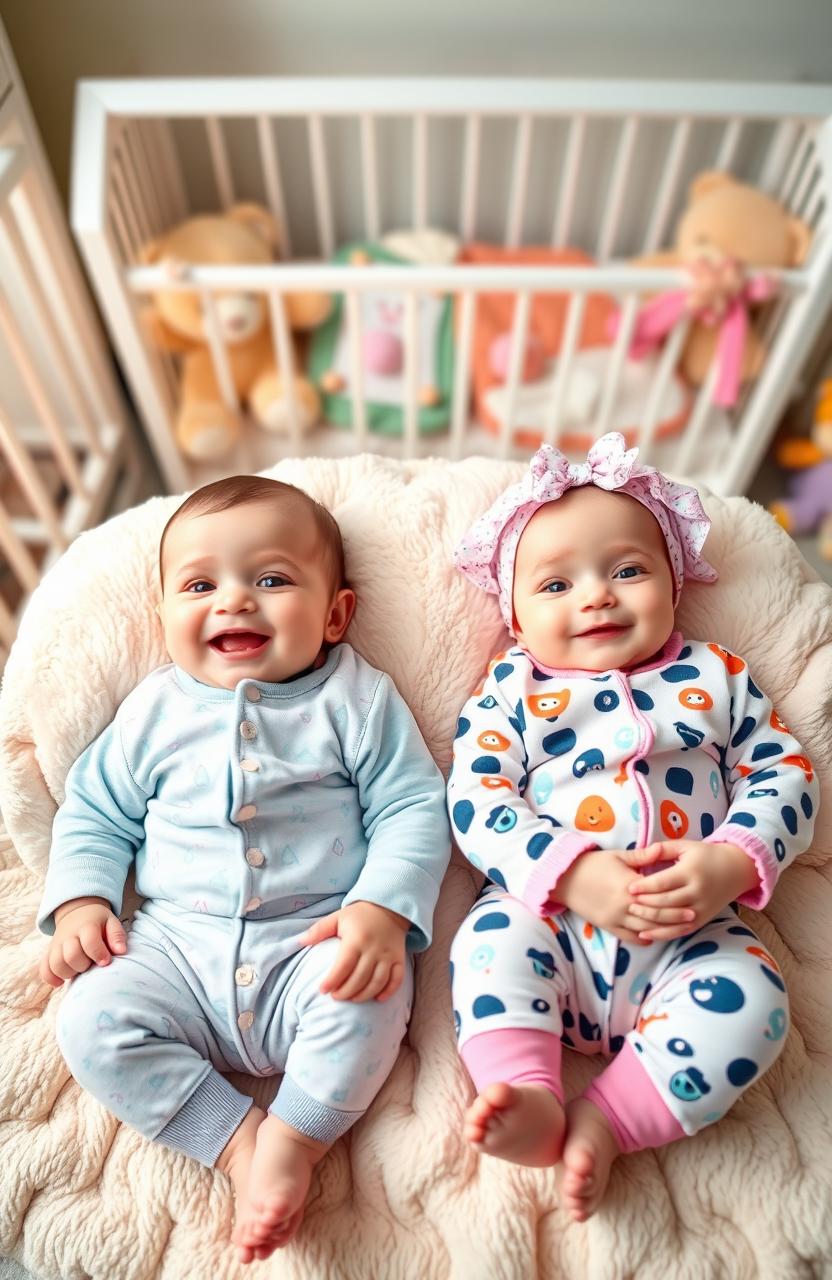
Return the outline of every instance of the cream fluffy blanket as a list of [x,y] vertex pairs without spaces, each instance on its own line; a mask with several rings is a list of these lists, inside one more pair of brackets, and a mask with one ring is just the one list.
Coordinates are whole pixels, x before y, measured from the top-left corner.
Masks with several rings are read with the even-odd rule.
[[[742,654],[818,765],[824,791],[814,847],[787,872],[765,914],[745,913],[786,971],[795,1023],[781,1059],[722,1122],[694,1139],[618,1161],[602,1211],[586,1225],[570,1225],[558,1207],[553,1174],[477,1158],[460,1140],[461,1115],[471,1093],[454,1051],[446,968],[450,938],[476,892],[474,875],[459,859],[450,868],[437,912],[434,946],[420,959],[415,1013],[397,1065],[367,1117],[329,1154],[316,1175],[302,1233],[286,1251],[248,1269],[248,1276],[311,1280],[529,1280],[534,1276],[702,1280],[759,1276],[779,1280],[832,1274],[832,757],[832,596],[766,514],[742,499],[706,501],[714,522],[707,553],[722,575],[717,586],[685,589],[679,623],[689,636],[721,642]],[[9,661],[2,693],[2,808],[12,843],[0,850],[0,1019],[0,1254],[14,1254],[39,1277],[92,1277],[103,1280],[229,1280],[244,1275],[227,1242],[232,1216],[231,1188],[223,1177],[151,1144],[118,1123],[69,1078],[52,1035],[60,993],[50,994],[34,976],[42,941],[32,928],[53,816],[70,765],[143,675],[166,659],[155,612],[157,537],[178,499],[156,499],[81,537],[36,590]],[[370,662],[392,673],[442,767],[447,768],[456,713],[504,636],[495,600],[468,586],[450,565],[455,540],[522,467],[486,460],[402,463],[364,456],[340,461],[283,462],[271,474],[303,486],[335,511],[344,532],[350,576],[360,601],[349,639]],[[577,1092],[601,1064],[566,1054],[566,1093]],[[260,1101],[271,1092],[249,1081]]]

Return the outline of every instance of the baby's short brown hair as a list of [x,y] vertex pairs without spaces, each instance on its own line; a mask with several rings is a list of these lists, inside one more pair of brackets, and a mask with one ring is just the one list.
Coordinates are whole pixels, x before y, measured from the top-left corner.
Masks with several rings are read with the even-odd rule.
[[182,518],[204,514],[213,514],[233,507],[255,502],[270,503],[293,501],[306,508],[312,516],[330,573],[334,592],[346,586],[345,558],[340,530],[336,520],[326,508],[296,486],[260,476],[236,475],[208,484],[194,491],[176,510],[167,522],[161,536],[159,548],[159,564],[160,580],[164,583],[163,556],[165,539],[172,526]]

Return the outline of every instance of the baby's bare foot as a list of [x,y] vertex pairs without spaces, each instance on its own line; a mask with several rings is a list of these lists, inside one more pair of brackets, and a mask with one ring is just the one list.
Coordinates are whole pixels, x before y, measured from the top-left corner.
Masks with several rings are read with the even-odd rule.
[[254,1153],[250,1166],[244,1209],[239,1209],[232,1239],[237,1246],[240,1260],[245,1263],[270,1256],[273,1251],[289,1243],[299,1228],[314,1166],[319,1162],[331,1144],[320,1143],[300,1133],[270,1113],[258,1128]]
[[577,1098],[568,1104],[566,1110],[567,1129],[562,1161],[557,1173],[557,1182],[561,1203],[575,1222],[583,1222],[595,1213],[602,1201],[608,1182],[613,1161],[620,1152],[614,1133],[602,1112],[589,1099]]
[[539,1085],[512,1086],[506,1083],[493,1083],[486,1086],[473,1102],[465,1117],[464,1136],[477,1150],[518,1164],[535,1167],[549,1167],[560,1159],[565,1123],[564,1108],[550,1091]]
[[227,1175],[233,1184],[235,1203],[235,1225],[231,1236],[234,1240],[240,1220],[249,1216],[250,1210],[248,1203],[249,1175],[255,1152],[258,1129],[266,1117],[265,1111],[253,1105],[216,1161],[216,1168]]

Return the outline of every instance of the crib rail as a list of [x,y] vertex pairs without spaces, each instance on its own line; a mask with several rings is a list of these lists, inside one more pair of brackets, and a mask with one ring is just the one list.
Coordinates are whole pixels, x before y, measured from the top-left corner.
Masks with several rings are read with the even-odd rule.
[[[531,297],[547,292],[571,292],[558,377],[546,413],[544,438],[556,443],[562,435],[564,397],[587,295],[599,289],[616,297],[622,317],[601,393],[595,428],[598,435],[611,418],[638,300],[647,289],[679,287],[682,277],[625,267],[620,259],[654,251],[667,243],[693,175],[704,168],[723,168],[775,195],[814,231],[811,257],[801,270],[783,273],[779,297],[765,320],[771,353],[759,381],[728,419],[711,480],[726,493],[747,486],[796,375],[832,301],[832,255],[828,223],[832,90],[809,86],[603,82],[286,79],[89,81],[78,87],[72,220],[169,485],[178,489],[205,477],[175,450],[171,427],[178,383],[176,361],[149,349],[141,334],[137,302],[165,282],[158,269],[137,267],[142,245],[188,213],[259,198],[279,220],[285,265],[231,273],[195,264],[181,286],[199,290],[208,314],[218,291],[238,287],[268,296],[280,364],[292,366],[283,301],[294,290],[321,289],[344,294],[347,340],[352,356],[353,430],[341,448],[391,447],[367,432],[360,359],[360,294],[378,288],[399,290],[404,312],[406,405],[400,451],[413,456],[426,446],[417,433],[417,306],[433,290],[456,298],[456,361],[451,424],[445,439],[430,438],[429,450],[459,456],[472,450],[516,454],[514,418]],[[482,237],[511,249],[528,244],[582,247],[599,265],[593,272],[561,268],[342,268],[317,265],[340,244],[406,226],[440,225],[469,241]],[[495,441],[474,429],[469,410],[470,354],[480,293],[510,290],[516,297],[507,375],[505,420]],[[685,339],[684,321],[667,341],[645,397],[638,438],[648,457],[654,448],[659,406]],[[713,369],[680,441],[677,465],[700,462],[712,423]],[[290,397],[288,437],[271,448],[295,453],[323,443],[304,441]],[[218,382],[234,405],[222,338],[216,331],[210,341]]]

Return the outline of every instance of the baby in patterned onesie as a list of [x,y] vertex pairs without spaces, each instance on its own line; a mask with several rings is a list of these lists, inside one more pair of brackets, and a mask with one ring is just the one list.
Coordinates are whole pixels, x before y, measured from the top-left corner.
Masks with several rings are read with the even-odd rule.
[[[451,954],[453,1001],[461,1054],[479,1093],[466,1115],[465,1136],[479,1150],[523,1165],[557,1165],[561,1201],[574,1220],[585,1221],[602,1201],[613,1160],[621,1153],[662,1145],[716,1122],[779,1055],[788,1029],[788,999],[778,965],[732,907],[735,900],[759,909],[767,903],[780,873],[810,843],[818,792],[811,764],[740,658],[718,644],[684,640],[673,624],[682,580],[717,577],[700,552],[710,526],[696,492],[641,464],[614,432],[600,439],[580,466],[544,445],[522,481],[508,489],[470,531],[456,552],[456,564],[476,585],[496,594],[515,644],[497,658],[460,715],[448,795],[452,826],[460,848],[488,882],[455,938]],[[560,1077],[561,1044],[613,1059],[581,1096],[564,1107]]]
[[[73,765],[57,815],[39,925],[51,938],[40,973],[53,987],[70,980],[58,1017],[58,1041],[74,1077],[112,1112],[150,1138],[223,1170],[232,1179],[236,1200],[235,1242],[242,1262],[264,1258],[291,1239],[299,1226],[313,1167],[366,1110],[394,1063],[411,1008],[412,956],[430,943],[433,910],[450,852],[443,781],[394,683],[342,642],[356,602],[345,582],[341,537],[334,517],[300,490],[273,480],[243,476],[205,486],[183,503],[164,529],[160,550],[161,618],[172,663],[152,673],[124,700],[113,722]],[[219,1073],[284,1076],[267,1115]],[[142,903],[128,935],[118,919],[125,879],[132,864]]]

